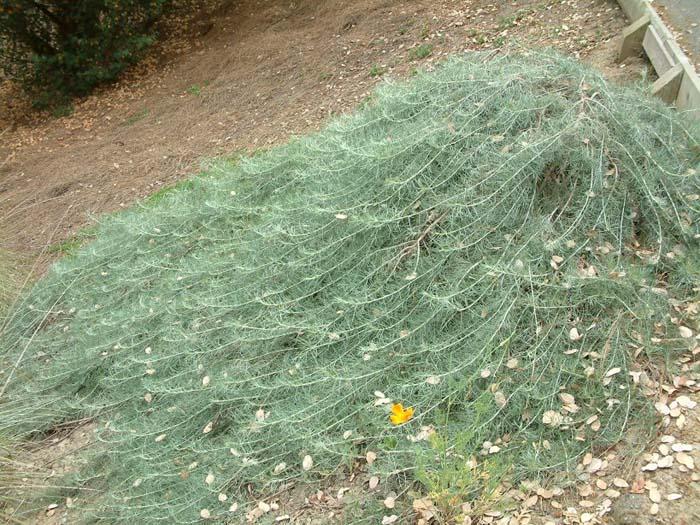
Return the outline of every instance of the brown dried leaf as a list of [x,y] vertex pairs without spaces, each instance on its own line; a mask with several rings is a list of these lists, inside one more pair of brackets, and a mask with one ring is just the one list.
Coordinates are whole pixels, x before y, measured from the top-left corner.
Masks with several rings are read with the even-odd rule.
[[313,469],[313,460],[311,456],[310,455],[306,455],[303,459],[302,463],[302,467],[304,471],[309,471],[312,467]]

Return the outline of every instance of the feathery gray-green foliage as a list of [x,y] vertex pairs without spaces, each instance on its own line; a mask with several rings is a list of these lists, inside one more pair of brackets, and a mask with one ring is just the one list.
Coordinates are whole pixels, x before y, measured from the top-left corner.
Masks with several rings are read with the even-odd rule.
[[[58,423],[85,416],[97,417],[97,444],[87,451],[88,465],[62,485],[97,490],[72,493],[85,516],[104,522],[196,522],[204,508],[216,519],[240,521],[250,503],[293,479],[311,480],[345,471],[369,449],[379,454],[370,469],[380,475],[384,487],[402,488],[418,477],[432,489],[452,490],[467,500],[478,487],[445,481],[435,456],[439,447],[453,468],[461,468],[472,454],[481,466],[502,457],[511,461],[514,480],[574,468],[577,457],[591,446],[615,442],[646,406],[627,373],[634,350],[661,363],[684,346],[670,323],[669,297],[680,301],[692,295],[698,276],[698,128],[637,90],[611,87],[595,72],[571,60],[545,53],[527,56],[455,59],[406,83],[382,85],[371,102],[354,115],[337,119],[321,132],[238,163],[221,162],[184,190],[104,219],[95,241],[57,264],[15,310],[0,342],[5,390],[0,403],[0,432],[9,436],[39,437]],[[392,427],[379,392],[416,410],[407,425]],[[497,455],[481,456],[483,441],[504,440]],[[543,424],[543,414],[551,409],[563,417],[559,426]],[[573,394],[578,410],[562,410],[561,392]],[[597,433],[584,423],[593,414],[602,422]],[[306,454],[315,462],[308,472],[301,468]],[[227,512],[232,502],[241,504],[236,514]]]
[[10,254],[0,246],[0,323],[6,310],[9,306],[12,300],[13,295],[16,289],[16,280],[15,271]]

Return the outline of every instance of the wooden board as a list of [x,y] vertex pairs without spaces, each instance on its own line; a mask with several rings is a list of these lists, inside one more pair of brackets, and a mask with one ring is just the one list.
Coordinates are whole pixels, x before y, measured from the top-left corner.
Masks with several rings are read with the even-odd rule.
[[687,111],[696,119],[700,120],[700,82],[692,67],[688,64],[683,64],[684,72],[683,78],[681,83],[676,101],[676,105],[679,110]]
[[643,47],[649,59],[660,78],[675,65],[676,61],[669,53],[663,41],[654,27],[650,25],[647,30],[643,40]]
[[649,0],[618,0],[619,5],[628,18],[633,22],[623,33],[623,41],[620,51],[620,59],[633,55],[642,28],[646,27],[642,43],[643,48],[659,77],[653,88],[653,92],[669,103],[674,103],[679,110],[687,112],[694,117],[700,120],[700,81],[690,61],[678,45],[673,35],[665,25],[652,6]]
[[652,93],[662,99],[667,103],[672,104],[677,100],[684,75],[684,69],[681,64],[677,64],[657,80],[652,87]]
[[631,56],[635,56],[641,51],[644,38],[651,21],[649,15],[645,15],[624,29],[622,33],[622,40],[618,56],[618,60],[621,61]]

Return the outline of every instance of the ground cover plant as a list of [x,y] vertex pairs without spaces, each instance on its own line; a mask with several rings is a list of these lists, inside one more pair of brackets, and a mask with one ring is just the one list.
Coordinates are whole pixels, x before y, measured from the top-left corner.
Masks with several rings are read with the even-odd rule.
[[[1,339],[3,384],[0,400],[0,433],[8,439],[38,439],[69,421],[94,416],[98,442],[83,453],[84,467],[60,483],[87,520],[177,523],[209,519],[238,521],[289,482],[309,483],[364,467],[385,490],[429,492],[445,514],[491,491],[500,480],[543,479],[572,471],[582,453],[618,442],[634,420],[639,426],[651,412],[628,372],[634,361],[663,365],[688,345],[671,306],[698,294],[698,128],[636,89],[612,88],[596,73],[571,60],[546,54],[491,58],[478,54],[451,61],[404,84],[386,83],[356,114],[336,120],[321,132],[239,162],[220,162],[182,189],[103,220],[94,241],[58,263],[14,309]],[[376,524],[379,510],[368,491],[365,511],[353,520]],[[393,512],[408,519],[411,507],[398,502]]]

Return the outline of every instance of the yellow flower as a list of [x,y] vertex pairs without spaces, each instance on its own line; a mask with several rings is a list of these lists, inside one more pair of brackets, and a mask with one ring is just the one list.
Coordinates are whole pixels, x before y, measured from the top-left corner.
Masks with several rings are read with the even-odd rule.
[[395,425],[400,425],[409,421],[413,417],[414,409],[413,407],[406,408],[405,409],[401,403],[396,403],[392,405],[390,419],[391,423]]

